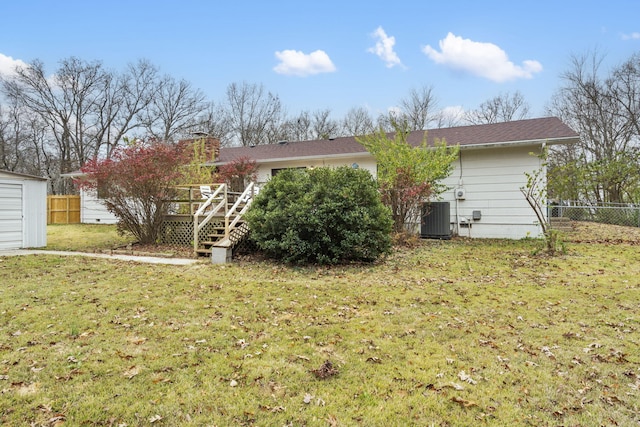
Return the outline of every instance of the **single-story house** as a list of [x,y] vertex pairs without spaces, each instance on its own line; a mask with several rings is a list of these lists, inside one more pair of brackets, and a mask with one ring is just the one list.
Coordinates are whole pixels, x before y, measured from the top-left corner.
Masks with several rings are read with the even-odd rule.
[[15,249],[47,246],[47,179],[40,177],[13,172],[0,170],[0,249]]
[[[441,201],[449,203],[449,225],[453,233],[458,235],[483,238],[519,238],[540,236],[541,228],[535,215],[519,189],[527,184],[526,174],[536,170],[542,166],[540,157],[532,154],[540,154],[544,146],[576,143],[579,135],[555,117],[549,117],[492,124],[433,129],[427,131],[427,143],[432,146],[437,139],[460,147],[459,158],[451,175],[443,183],[450,189],[441,196]],[[265,183],[281,169],[288,168],[336,167],[346,165],[366,169],[376,176],[376,161],[353,136],[325,140],[293,142],[247,147],[221,148],[217,164],[223,164],[243,157],[255,160],[258,166],[258,183]],[[413,145],[420,145],[426,131],[415,131],[408,134],[407,141]]]
[[[539,169],[542,165],[541,159],[534,154],[540,154],[544,146],[576,143],[579,135],[555,117],[549,117],[492,124],[433,129],[426,131],[428,145],[432,145],[437,140],[446,141],[447,145],[460,147],[459,158],[451,175],[443,183],[450,189],[440,195],[441,202],[448,202],[445,222],[454,235],[484,238],[510,238],[515,239],[540,235],[541,228],[535,215],[519,189],[527,184],[526,174]],[[280,170],[288,168],[303,168],[348,166],[366,169],[376,176],[376,160],[354,137],[341,137],[325,140],[303,141],[244,147],[220,147],[217,159],[212,165],[221,165],[240,158],[254,159],[258,166],[257,181],[259,185],[265,183]],[[117,221],[98,201],[95,193],[81,192],[81,222],[113,223]],[[410,144],[419,145],[424,137],[425,131],[413,131],[406,138]]]

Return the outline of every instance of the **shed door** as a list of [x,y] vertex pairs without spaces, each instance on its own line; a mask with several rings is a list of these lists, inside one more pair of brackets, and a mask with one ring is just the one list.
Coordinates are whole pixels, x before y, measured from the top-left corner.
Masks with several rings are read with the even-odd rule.
[[10,249],[21,248],[23,239],[22,220],[23,215],[22,208],[22,184],[0,183],[0,249]]

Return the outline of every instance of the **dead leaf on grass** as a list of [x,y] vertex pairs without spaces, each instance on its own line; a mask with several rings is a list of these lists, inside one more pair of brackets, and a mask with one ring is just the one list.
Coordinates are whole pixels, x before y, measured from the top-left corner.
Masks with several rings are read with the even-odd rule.
[[612,396],[602,396],[601,399],[604,402],[612,406],[616,404],[622,404],[623,402],[621,399],[614,395],[610,395]]
[[46,414],[49,414],[53,412],[53,409],[51,405],[47,404],[41,404],[37,406],[37,408],[38,410]]
[[161,376],[157,376],[153,378],[152,381],[154,384],[165,383],[171,383],[172,381],[171,379]]
[[548,357],[553,360],[555,360],[555,356],[548,346],[542,346],[541,349],[542,353],[546,355]]
[[143,337],[134,336],[128,338],[127,341],[132,344],[139,345],[145,343],[147,339]]
[[473,385],[477,385],[477,381],[473,379],[470,375],[466,374],[465,371],[460,371],[458,374],[458,378],[461,380]]
[[163,418],[163,417],[157,414],[149,418],[149,422],[153,424],[154,423],[162,420]]
[[463,386],[456,383],[451,382],[450,385],[446,385],[442,387],[450,387],[454,388],[454,389],[459,391],[464,390],[464,388]]
[[338,374],[338,371],[328,359],[318,369],[310,370],[317,378],[321,379],[325,379]]
[[285,412],[286,410],[286,408],[282,406],[272,407],[265,405],[260,405],[259,407],[262,411],[274,413],[278,413]]
[[136,366],[130,366],[123,374],[123,376],[129,379],[131,379],[140,373],[140,368]]
[[63,425],[65,423],[66,419],[65,415],[61,414],[56,414],[55,416],[49,419],[47,423],[49,427],[54,427]]
[[39,387],[39,383],[36,383],[26,384],[21,382],[19,383],[15,383],[11,384],[15,389],[17,394],[23,396],[34,394],[38,391]]
[[469,407],[477,406],[477,404],[476,402],[460,398],[461,397],[454,396],[450,399],[454,402],[457,403],[466,408]]
[[121,358],[127,360],[129,360],[133,358],[133,356],[128,354],[126,354],[118,350],[116,350],[116,355]]

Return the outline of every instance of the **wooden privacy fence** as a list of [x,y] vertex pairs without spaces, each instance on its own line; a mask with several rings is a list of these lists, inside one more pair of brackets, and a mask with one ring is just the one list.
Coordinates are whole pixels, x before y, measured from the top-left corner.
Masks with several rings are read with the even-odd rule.
[[76,195],[51,195],[47,197],[47,224],[75,224],[80,223],[80,196]]

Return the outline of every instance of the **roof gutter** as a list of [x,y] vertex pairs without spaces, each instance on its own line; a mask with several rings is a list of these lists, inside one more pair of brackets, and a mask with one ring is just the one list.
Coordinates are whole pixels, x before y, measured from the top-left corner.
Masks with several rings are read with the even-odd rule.
[[[499,142],[465,145],[460,145],[459,148],[463,150],[487,149],[505,147],[519,147],[528,146],[568,144],[579,142],[579,137],[567,137],[540,139]],[[367,158],[372,156],[368,151],[361,151],[363,152],[346,153],[327,155],[320,154],[316,155],[290,157],[286,157],[263,159],[254,159],[257,163],[264,164],[282,162],[301,161],[322,159],[323,160],[332,159],[357,158]],[[225,164],[227,162],[215,162],[211,165],[218,166]]]
[[[320,154],[318,155],[302,156],[290,157],[272,158],[266,159],[252,159],[256,161],[256,162],[261,164],[270,163],[293,161],[309,160],[324,159],[322,160],[331,159],[356,158],[364,158],[372,156],[369,152],[365,151],[364,152],[348,153],[328,155],[324,155]],[[211,165],[218,166],[224,164],[228,162],[215,162]]]
[[495,148],[511,146],[512,147],[545,145],[555,145],[576,143],[579,141],[579,137],[563,137],[559,138],[552,138],[528,140],[505,142],[498,142],[467,145],[460,145],[460,150],[481,149]]

